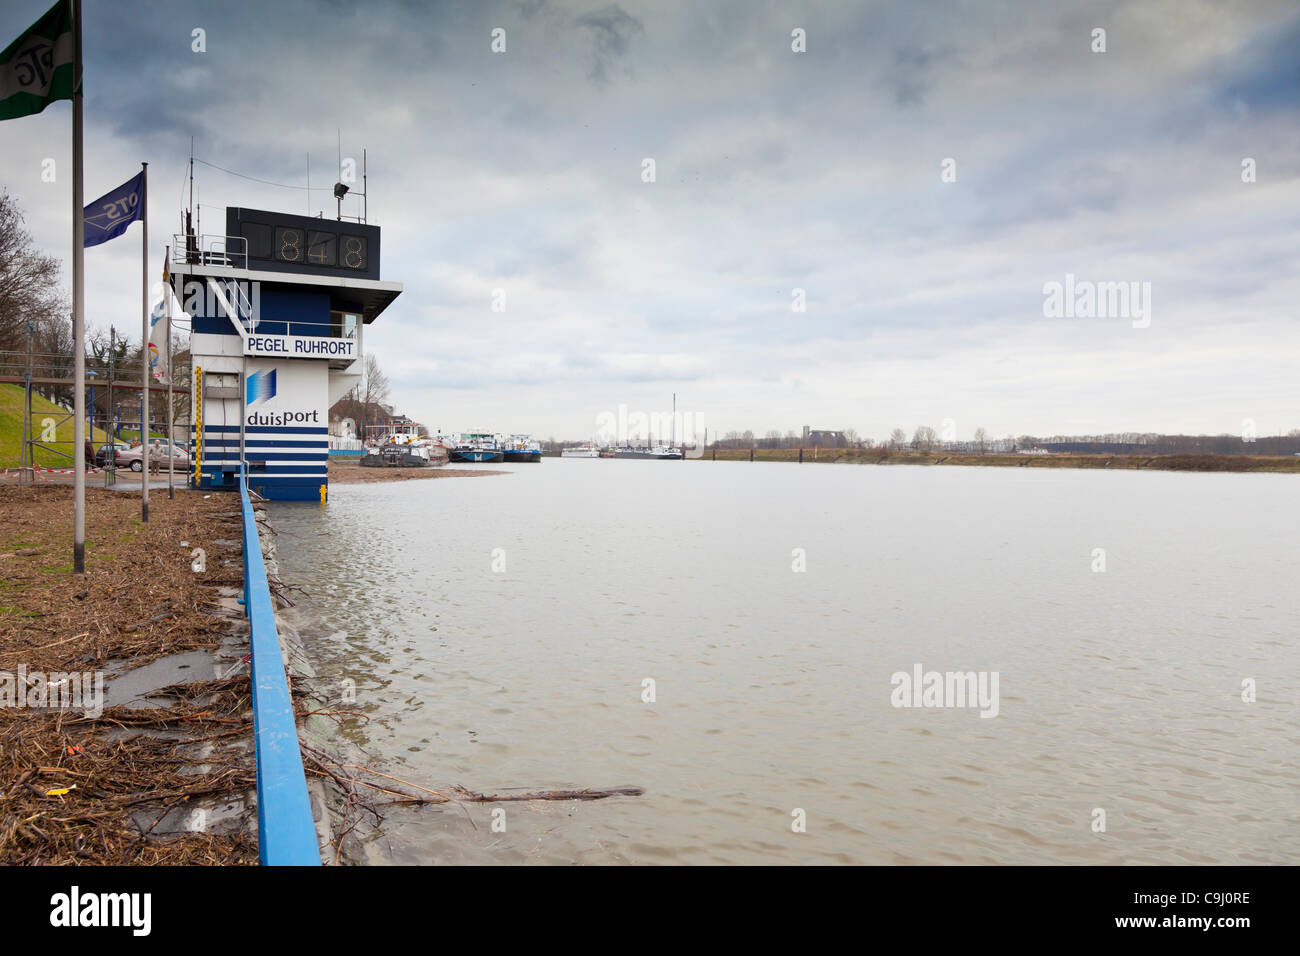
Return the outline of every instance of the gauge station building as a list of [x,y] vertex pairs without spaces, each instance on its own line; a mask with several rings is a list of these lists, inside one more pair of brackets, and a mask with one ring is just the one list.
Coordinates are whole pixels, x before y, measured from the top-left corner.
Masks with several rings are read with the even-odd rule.
[[175,295],[192,320],[193,381],[191,419],[195,450],[190,479],[195,488],[236,489],[241,462],[247,464],[250,488],[270,500],[324,500],[327,486],[328,409],[361,380],[365,331],[402,291],[401,284],[380,280],[380,228],[368,224],[228,207],[224,236],[181,235],[174,238],[169,277]]

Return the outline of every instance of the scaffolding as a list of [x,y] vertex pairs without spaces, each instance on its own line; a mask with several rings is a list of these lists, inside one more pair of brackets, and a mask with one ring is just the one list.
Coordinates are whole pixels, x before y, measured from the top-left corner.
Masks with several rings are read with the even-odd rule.
[[[32,351],[32,329],[29,323],[25,350],[0,351],[0,383],[22,385],[24,389],[23,430],[17,471],[19,483],[34,482],[41,467],[36,460],[38,449],[66,461],[70,468],[75,458],[74,439],[58,439],[58,430],[72,419],[73,414],[54,397],[48,399],[59,408],[33,416],[33,395],[39,390],[75,387],[72,375],[73,357],[70,353],[46,353]],[[163,428],[169,441],[175,442],[175,408],[168,402],[165,417],[161,422],[149,414],[147,427],[141,428],[144,409],[140,398],[143,359],[119,362],[111,356],[104,369],[88,369],[87,384],[90,395],[87,436],[92,452],[86,462],[88,471],[94,464],[95,454],[102,446],[118,443],[124,430],[136,432],[142,442],[157,428]],[[105,455],[105,486],[115,483],[115,455]],[[166,396],[169,388],[164,384],[151,384],[148,389],[151,399],[154,394]],[[138,393],[133,402],[116,402],[117,390]],[[185,385],[173,385],[172,395],[188,396],[190,389]],[[101,416],[96,399],[96,389],[103,389],[103,412]],[[101,441],[94,440],[96,427],[103,433]]]

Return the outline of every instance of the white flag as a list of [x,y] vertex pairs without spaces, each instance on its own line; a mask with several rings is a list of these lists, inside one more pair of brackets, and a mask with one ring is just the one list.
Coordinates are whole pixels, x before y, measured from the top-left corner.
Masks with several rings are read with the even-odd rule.
[[170,304],[168,292],[168,268],[165,262],[161,295],[151,312],[148,351],[151,374],[155,381],[161,384],[166,384],[166,374],[169,364],[170,334]]

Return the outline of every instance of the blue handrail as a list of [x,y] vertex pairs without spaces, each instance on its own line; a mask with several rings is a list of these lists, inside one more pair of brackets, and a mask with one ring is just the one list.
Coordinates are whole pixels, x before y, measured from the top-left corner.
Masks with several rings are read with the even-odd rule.
[[321,858],[307,790],[291,696],[288,687],[260,541],[248,491],[246,464],[241,463],[240,480],[244,578],[244,605],[250,624],[251,675],[257,776],[257,802],[260,863],[271,866],[320,866]]

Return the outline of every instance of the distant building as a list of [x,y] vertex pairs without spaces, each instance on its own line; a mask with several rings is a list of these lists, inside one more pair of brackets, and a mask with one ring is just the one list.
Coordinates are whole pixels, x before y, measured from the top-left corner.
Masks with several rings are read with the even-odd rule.
[[806,424],[803,428],[803,443],[808,446],[815,447],[846,447],[847,441],[844,432],[839,430],[812,429]]

